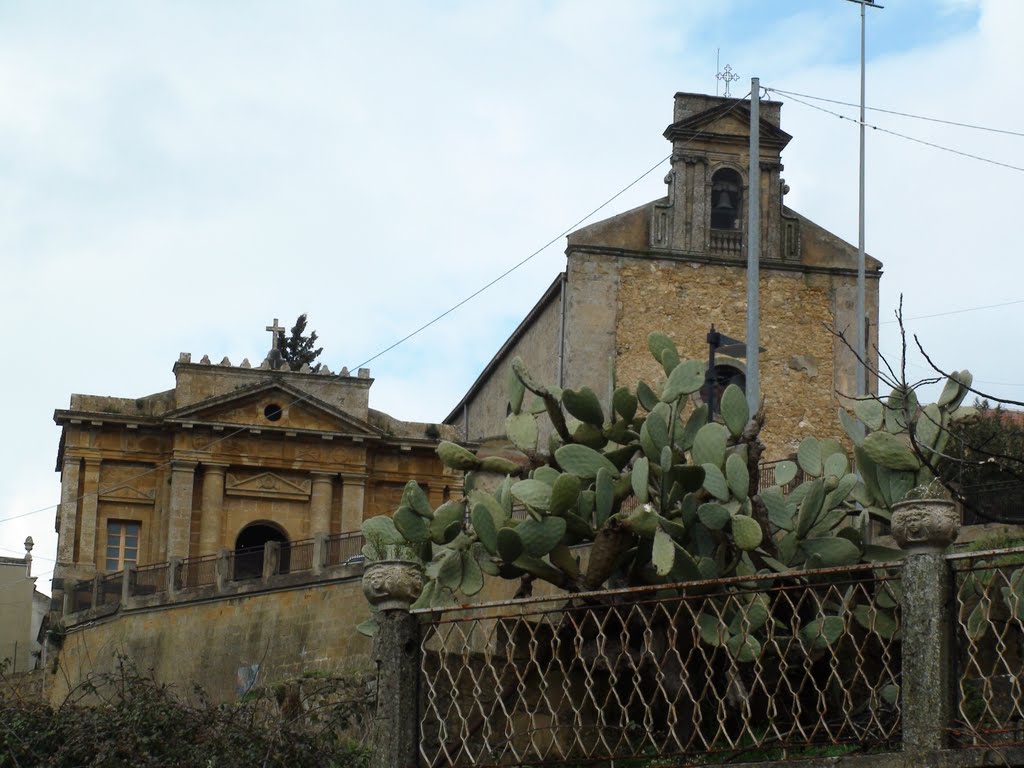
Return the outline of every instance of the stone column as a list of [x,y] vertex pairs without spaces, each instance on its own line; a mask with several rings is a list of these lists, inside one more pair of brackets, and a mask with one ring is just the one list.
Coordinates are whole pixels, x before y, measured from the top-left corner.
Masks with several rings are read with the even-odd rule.
[[78,494],[81,460],[76,457],[64,457],[61,478],[61,501],[58,546],[57,559],[60,564],[66,565],[74,562],[74,550],[77,533],[77,526]]
[[958,537],[959,518],[952,501],[905,501],[893,506],[892,534],[899,546],[908,552],[902,567],[902,619],[903,643],[901,703],[904,753],[937,750],[946,747],[954,687],[950,670],[951,647],[954,640],[950,609],[953,599],[950,570],[942,552]]
[[197,463],[193,461],[188,461],[176,459],[172,461],[170,504],[168,519],[168,532],[167,551],[168,559],[188,557],[189,551],[192,504],[194,480],[194,473]]
[[422,591],[422,569],[415,563],[376,563],[366,569],[363,579],[363,591],[369,602],[377,607],[378,631],[374,638],[372,655],[377,667],[377,704],[371,728],[371,768],[416,768],[419,764],[419,697],[418,688],[421,650],[418,621],[408,609]]
[[330,533],[330,519],[333,496],[333,487],[334,473],[320,472],[311,472],[312,478],[312,485],[310,507],[310,534]]
[[345,474],[343,478],[343,489],[341,531],[346,532],[359,531],[363,521],[366,475],[359,475]]
[[[85,458],[83,493],[81,501],[81,529],[79,535],[79,563],[86,565],[95,565],[97,512],[98,506],[99,483],[101,460],[97,458]],[[106,564],[101,560],[101,566]]]
[[217,553],[222,544],[221,539],[222,518],[226,465],[203,462],[204,471],[202,485],[200,536],[200,554],[204,555]]

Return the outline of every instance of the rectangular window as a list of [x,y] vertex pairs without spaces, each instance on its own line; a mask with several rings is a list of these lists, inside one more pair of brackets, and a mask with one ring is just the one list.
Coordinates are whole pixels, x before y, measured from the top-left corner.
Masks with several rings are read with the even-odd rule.
[[106,572],[115,572],[124,569],[126,563],[138,563],[140,523],[128,521],[108,521],[107,532],[105,567]]

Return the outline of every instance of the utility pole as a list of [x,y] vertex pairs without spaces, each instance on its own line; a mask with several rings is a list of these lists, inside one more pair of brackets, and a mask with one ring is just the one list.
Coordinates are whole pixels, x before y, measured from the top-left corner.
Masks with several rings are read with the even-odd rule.
[[760,240],[760,201],[759,116],[760,89],[759,78],[751,78],[750,118],[750,131],[748,185],[747,302],[746,355],[746,394],[748,406],[751,415],[755,414],[760,406],[759,359],[759,274]]
[[860,145],[859,194],[859,226],[856,305],[855,309],[857,367],[856,396],[861,397],[867,394],[866,355],[865,301],[865,127],[865,96],[866,92],[865,53],[866,7],[883,8],[872,0],[848,0],[860,5],[861,26],[860,47],[860,100],[859,141]]

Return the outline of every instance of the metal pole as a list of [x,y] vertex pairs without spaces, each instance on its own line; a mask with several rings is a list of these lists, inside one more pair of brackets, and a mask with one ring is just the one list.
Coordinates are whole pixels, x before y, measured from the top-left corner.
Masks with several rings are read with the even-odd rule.
[[759,117],[760,87],[758,78],[754,76],[751,81],[748,205],[747,302],[746,355],[747,366],[746,379],[746,396],[750,414],[756,413],[760,405],[759,358],[759,268],[760,246],[760,202]]
[[856,366],[856,380],[855,393],[859,398],[867,394],[865,311],[865,188],[865,118],[866,84],[865,49],[866,5],[878,8],[884,7],[875,4],[874,0],[849,0],[860,4],[861,26],[860,51],[860,100],[859,143],[859,226],[855,317],[856,326],[856,352],[858,359]]
[[860,3],[861,19],[860,82],[859,169],[859,225],[856,304],[855,314],[857,326],[856,338],[858,355],[856,393],[859,398],[866,394],[866,372],[864,362],[866,358],[866,344],[864,324],[865,310],[865,137],[865,21],[866,15],[864,3]]

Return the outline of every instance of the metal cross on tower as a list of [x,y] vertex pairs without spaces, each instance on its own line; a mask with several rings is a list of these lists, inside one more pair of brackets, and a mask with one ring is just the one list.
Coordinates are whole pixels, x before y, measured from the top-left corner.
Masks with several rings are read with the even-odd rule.
[[274,318],[272,326],[267,326],[265,330],[272,333],[272,345],[271,349],[274,350],[278,349],[279,334],[282,334],[286,329],[278,325],[278,319]]
[[733,72],[730,65],[727,64],[724,69],[716,74],[716,79],[724,83],[724,88],[725,88],[723,96],[728,97],[730,96],[730,83],[740,79],[739,75]]

